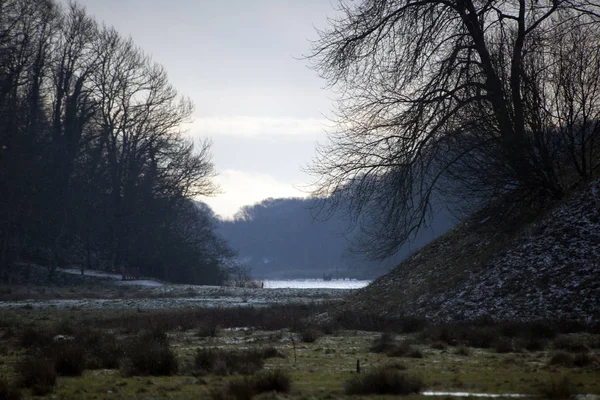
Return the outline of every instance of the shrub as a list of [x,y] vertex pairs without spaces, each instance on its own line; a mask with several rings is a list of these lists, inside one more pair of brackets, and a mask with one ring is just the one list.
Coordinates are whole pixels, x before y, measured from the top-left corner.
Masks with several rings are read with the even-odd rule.
[[322,335],[322,333],[316,329],[312,328],[308,328],[303,330],[300,334],[300,338],[301,342],[308,343],[313,343],[317,341]]
[[568,367],[572,366],[574,361],[574,357],[569,353],[565,352],[556,352],[551,358],[549,362],[550,365],[560,365]]
[[55,385],[57,375],[54,362],[44,357],[37,357],[31,356],[24,359],[16,365],[16,369],[19,385],[22,387],[30,388],[33,395],[39,396],[51,393]]
[[466,356],[470,356],[471,354],[471,350],[470,348],[463,345],[456,347],[455,354],[457,355]]
[[480,348],[491,348],[499,336],[499,332],[492,327],[468,327],[463,333],[463,340],[469,345],[473,347]]
[[439,341],[437,341],[433,343],[429,346],[433,349],[440,350],[446,350],[448,346],[445,342]]
[[396,345],[388,351],[387,350],[386,354],[391,357],[404,357],[419,358],[423,358],[423,353],[419,350],[414,348],[410,342],[405,340]]
[[578,335],[560,335],[554,340],[553,345],[554,349],[567,351],[574,352],[588,352],[589,348],[587,344],[586,338]]
[[291,379],[288,373],[280,369],[276,369],[274,370],[266,371],[254,377],[253,382],[254,389],[256,394],[275,391],[281,393],[289,393],[291,386]]
[[536,351],[541,351],[545,350],[548,344],[547,340],[542,338],[537,338],[532,336],[525,340],[523,344],[523,347],[527,350],[531,352]]
[[567,377],[563,377],[560,381],[550,381],[548,385],[540,389],[540,393],[543,398],[550,399],[568,399],[575,394],[574,386]]
[[264,372],[252,377],[247,376],[230,381],[225,390],[215,390],[210,393],[212,400],[225,400],[229,399],[240,400],[250,400],[256,395],[267,392],[289,393],[291,386],[291,380],[287,372],[279,369]]
[[3,378],[0,378],[0,399],[5,400],[21,400],[21,393],[19,389],[14,385]]
[[76,343],[61,343],[53,345],[48,351],[49,356],[54,362],[55,368],[58,375],[65,376],[81,376],[86,367],[86,353],[83,347]]
[[275,357],[282,357],[282,354],[273,347],[262,348],[243,350],[228,350],[216,348],[201,348],[197,350],[194,362],[194,366],[202,373],[212,373],[218,375],[226,375],[238,373],[246,375],[255,373],[264,367],[264,359]]
[[220,327],[216,324],[215,324],[209,323],[211,324],[204,324],[200,326],[196,334],[196,336],[201,338],[216,337],[219,335],[220,331]]
[[160,335],[150,334],[150,335],[145,334],[129,342],[128,348],[126,348],[125,355],[127,359],[121,366],[121,372],[123,376],[145,375],[160,376],[170,376],[177,372],[178,368],[178,362],[167,341]]
[[381,368],[363,375],[357,374],[346,382],[345,389],[346,394],[351,395],[365,395],[374,394],[383,395],[387,394],[394,395],[406,395],[420,392],[423,386],[421,379],[417,377],[407,375],[391,369]]
[[579,353],[574,356],[573,361],[573,365],[577,367],[584,367],[598,363],[598,357],[595,356],[589,353]]
[[80,333],[76,340],[82,344],[86,350],[87,354],[87,361],[86,368],[93,369],[115,369],[119,367],[120,360],[123,356],[123,346],[117,340],[115,335],[94,330],[91,330]]
[[53,338],[55,334],[51,329],[37,326],[36,327],[28,326],[23,329],[19,334],[18,341],[20,345],[24,348],[36,348],[44,347],[49,345],[53,342]]
[[508,337],[501,337],[496,340],[494,346],[496,352],[499,353],[509,353],[514,352],[517,350],[515,348],[513,339],[512,339]]
[[378,338],[374,339],[371,347],[370,348],[370,352],[377,353],[386,353],[393,350],[396,347],[394,335],[390,332],[386,332],[381,334]]
[[213,397],[214,400],[221,399],[248,400],[250,400],[254,397],[255,393],[255,389],[252,380],[247,377],[246,377],[233,380],[228,384],[225,392],[222,392],[218,398]]

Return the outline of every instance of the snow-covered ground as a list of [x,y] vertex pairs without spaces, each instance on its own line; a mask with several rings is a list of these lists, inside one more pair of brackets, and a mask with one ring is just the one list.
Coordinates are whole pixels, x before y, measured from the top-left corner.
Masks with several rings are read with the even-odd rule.
[[353,309],[388,314],[425,316],[433,320],[445,321],[490,317],[496,320],[556,320],[565,319],[592,322],[600,322],[600,179],[576,193],[533,223],[523,226],[515,234],[506,234],[489,223],[473,221],[461,226],[415,253],[389,274],[376,280],[372,286],[358,292]]
[[[282,287],[246,288],[172,284],[146,279],[126,281],[121,281],[121,275],[99,271],[85,270],[84,275],[89,278],[97,278],[101,288],[88,297],[84,288],[81,298],[69,294],[69,298],[55,298],[48,291],[42,299],[27,298],[17,301],[0,301],[0,307],[15,308],[27,307],[40,308],[83,308],[87,309],[108,308],[124,308],[157,309],[207,307],[257,306],[278,303],[310,303],[341,299],[352,290],[352,281],[340,281],[345,283],[342,288],[320,287],[308,287],[298,284],[296,288],[289,285]],[[81,271],[77,269],[61,268],[56,271],[69,276],[81,276]],[[118,291],[114,289],[121,286]]]
[[[84,270],[84,276],[90,276],[97,277],[114,279],[116,284],[123,285],[132,285],[154,287],[162,286],[163,283],[153,280],[148,279],[132,280],[128,280],[122,281],[122,274],[113,274],[102,271],[88,270]],[[57,271],[70,274],[77,275],[81,275],[81,270],[72,268],[58,268]]]

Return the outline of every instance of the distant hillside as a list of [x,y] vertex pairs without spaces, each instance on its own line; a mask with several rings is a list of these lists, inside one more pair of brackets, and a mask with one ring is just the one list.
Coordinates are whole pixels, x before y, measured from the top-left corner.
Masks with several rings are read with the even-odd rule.
[[576,192],[532,223],[526,224],[513,233],[502,233],[490,222],[484,222],[473,219],[462,224],[413,254],[386,275],[379,278],[366,288],[348,298],[348,305],[353,310],[391,316],[412,315],[439,321],[471,319],[489,316],[496,320],[574,319],[599,322],[600,318],[600,179]]
[[219,233],[238,254],[239,260],[251,268],[254,276],[261,278],[322,278],[324,273],[333,276],[356,278],[373,278],[386,272],[404,258],[413,250],[423,245],[446,231],[454,225],[454,219],[447,210],[438,210],[434,216],[432,227],[423,231],[413,242],[405,246],[393,257],[383,262],[374,262],[366,261],[350,251],[351,241],[355,233],[347,232],[348,224],[343,218],[336,216],[324,221],[315,220],[311,212],[312,201],[307,199],[269,199],[257,204],[245,207],[238,213],[233,221],[219,221],[217,229]]

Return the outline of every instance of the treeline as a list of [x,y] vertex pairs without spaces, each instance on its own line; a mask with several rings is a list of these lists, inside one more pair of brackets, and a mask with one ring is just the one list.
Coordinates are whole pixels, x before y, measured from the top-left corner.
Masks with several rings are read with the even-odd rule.
[[355,225],[340,213],[328,216],[318,214],[317,203],[312,199],[289,198],[285,199],[268,199],[254,205],[243,207],[232,220],[219,221],[219,232],[238,253],[240,263],[249,267],[254,275],[261,278],[321,278],[324,274],[332,277],[349,278],[373,278],[386,272],[404,258],[412,251],[422,246],[455,225],[456,220],[445,207],[436,207],[433,213],[432,224],[396,252],[393,256],[381,261],[370,261],[355,252],[360,236],[360,229],[350,229]]
[[199,283],[219,283],[224,279],[223,266],[233,255],[224,242],[215,235],[212,211],[191,201],[192,196],[211,194],[214,190],[212,183],[213,169],[209,152],[210,142],[204,141],[198,146],[181,134],[180,125],[192,116],[193,104],[170,85],[164,68],[151,60],[129,39],[124,39],[113,28],[98,24],[76,3],[62,9],[54,0],[7,0],[0,2],[0,279],[10,281],[21,261],[37,261],[48,266],[50,272],[63,263],[77,262],[88,268],[94,267],[117,271],[128,268],[139,268],[141,274],[176,282]]

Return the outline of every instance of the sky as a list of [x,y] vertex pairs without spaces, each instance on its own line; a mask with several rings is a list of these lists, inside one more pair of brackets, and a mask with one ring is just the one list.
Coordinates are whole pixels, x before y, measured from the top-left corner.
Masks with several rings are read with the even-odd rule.
[[325,130],[331,124],[327,118],[332,109],[331,93],[324,89],[325,83],[302,57],[310,52],[310,41],[317,38],[316,28],[326,28],[328,15],[334,14],[333,2],[325,0],[79,0],[89,13],[107,25],[113,26],[125,37],[131,36],[135,43],[168,71],[170,80],[180,93],[192,99],[196,106],[194,120],[186,128],[193,138],[211,138],[212,153],[221,193],[213,197],[199,199],[209,204],[218,215],[229,219],[241,207],[269,198],[306,196],[314,178],[302,171],[314,159],[316,142],[325,142]]

